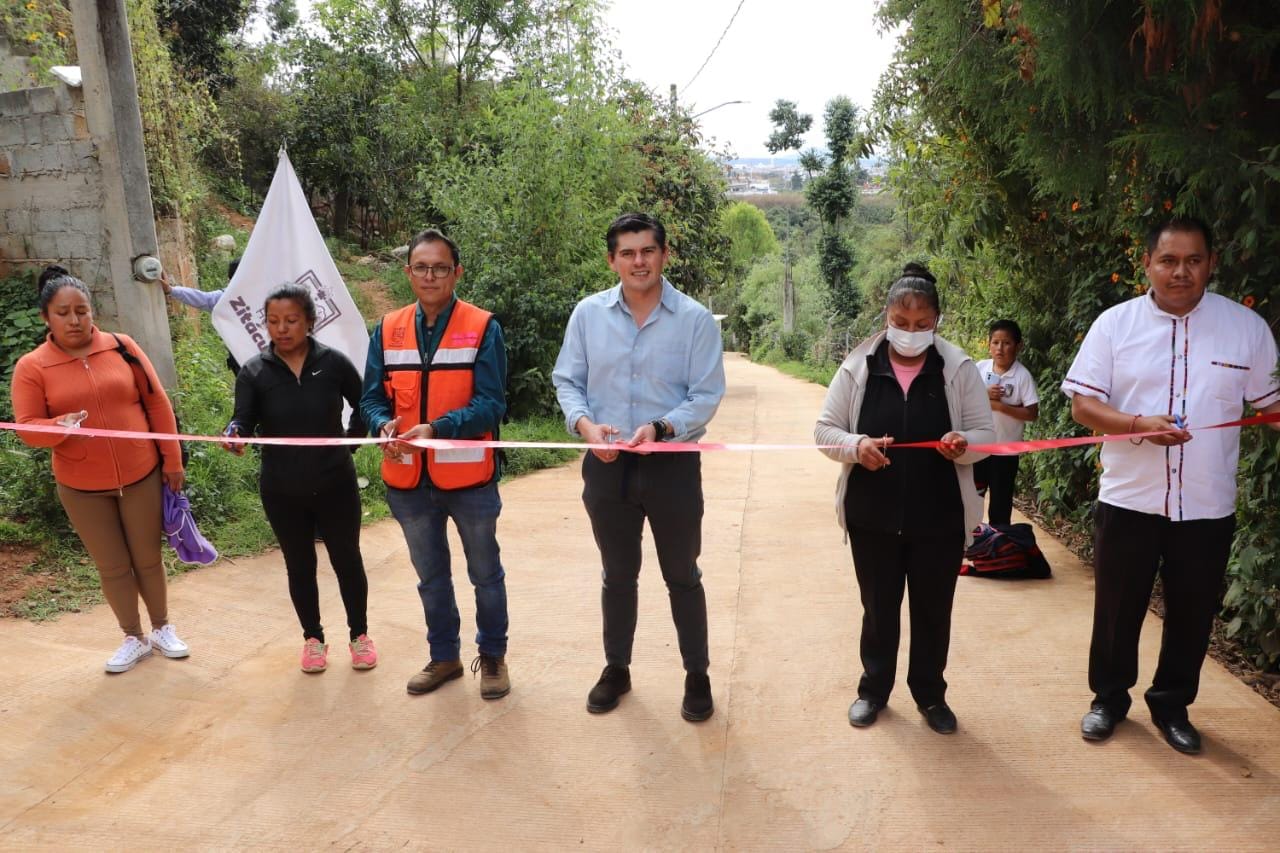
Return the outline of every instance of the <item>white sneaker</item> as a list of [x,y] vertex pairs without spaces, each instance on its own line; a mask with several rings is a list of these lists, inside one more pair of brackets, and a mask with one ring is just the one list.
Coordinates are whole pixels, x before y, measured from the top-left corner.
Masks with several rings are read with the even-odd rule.
[[184,658],[189,656],[189,646],[178,637],[174,628],[171,624],[166,624],[152,631],[149,637],[149,641],[152,648],[157,650],[167,658]]
[[105,665],[105,671],[115,673],[124,672],[133,668],[138,661],[152,654],[151,645],[145,640],[140,640],[130,634]]

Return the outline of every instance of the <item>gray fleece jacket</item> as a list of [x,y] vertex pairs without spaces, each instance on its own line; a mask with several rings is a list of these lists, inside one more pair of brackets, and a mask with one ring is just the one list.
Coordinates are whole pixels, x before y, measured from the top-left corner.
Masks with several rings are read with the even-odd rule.
[[[853,431],[858,421],[868,376],[867,356],[879,346],[886,333],[882,330],[853,350],[840,366],[829,387],[823,409],[815,427],[816,444],[836,446],[820,451],[843,465],[837,483],[835,505],[839,526],[847,533],[849,525],[844,516],[844,500],[849,477],[857,460],[856,445],[864,436]],[[944,339],[935,336],[935,346],[944,361],[943,374],[949,413],[954,430],[964,435],[970,445],[995,442],[994,422],[986,389],[974,362],[964,351]],[[968,450],[954,462],[963,503],[966,528],[966,548],[972,539],[972,531],[983,519],[983,502],[974,485],[972,465],[988,455]]]

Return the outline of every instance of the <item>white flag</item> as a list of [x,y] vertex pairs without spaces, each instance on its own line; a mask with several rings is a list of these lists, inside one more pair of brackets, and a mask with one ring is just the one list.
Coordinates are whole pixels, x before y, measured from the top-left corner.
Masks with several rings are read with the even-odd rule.
[[305,286],[312,292],[317,314],[313,334],[317,340],[344,353],[362,375],[370,339],[364,323],[327,249],[286,152],[281,150],[275,175],[236,272],[212,312],[212,323],[233,356],[241,365],[267,347],[270,341],[262,305],[267,295],[277,286],[290,281]]

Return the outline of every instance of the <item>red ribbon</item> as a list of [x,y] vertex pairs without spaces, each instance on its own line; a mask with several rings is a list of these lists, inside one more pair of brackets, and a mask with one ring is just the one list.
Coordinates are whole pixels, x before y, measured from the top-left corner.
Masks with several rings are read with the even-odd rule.
[[[1011,442],[969,445],[966,450],[994,455],[1015,455],[1071,447],[1104,443],[1126,439],[1139,439],[1179,432],[1176,428],[1156,431],[1020,441]],[[1198,428],[1187,428],[1189,432],[1237,427],[1280,422],[1280,412],[1260,415]],[[942,445],[940,441],[891,444],[889,448],[926,448],[935,449]]]
[[[489,448],[593,449],[632,452],[739,452],[828,449],[842,449],[849,445],[713,443],[709,442],[648,442],[632,447],[624,443],[602,443],[440,439],[413,439],[406,442],[422,448],[435,450]],[[381,445],[393,440],[379,437],[352,438],[344,437],[228,437],[94,428],[0,422],[0,429],[96,438],[171,440],[248,445],[324,446]],[[1179,430],[1171,430],[969,445],[968,450],[995,455],[1013,455],[1169,434]],[[1280,422],[1280,411],[1194,429],[1188,431],[1210,430]],[[899,449],[918,448],[937,449],[941,441],[926,441],[890,445]]]

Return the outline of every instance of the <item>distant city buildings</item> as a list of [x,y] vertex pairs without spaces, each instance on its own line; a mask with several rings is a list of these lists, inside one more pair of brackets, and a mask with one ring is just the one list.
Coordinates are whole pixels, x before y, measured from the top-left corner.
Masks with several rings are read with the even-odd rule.
[[[799,166],[797,157],[792,155],[776,157],[741,158],[723,163],[728,184],[728,195],[734,197],[768,195],[801,191],[810,178]],[[862,195],[874,195],[883,191],[884,180],[887,174],[887,164],[883,161],[877,159],[859,161],[866,176],[859,189]]]

